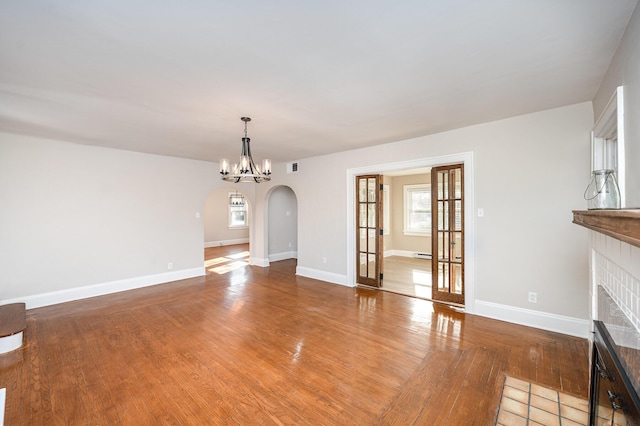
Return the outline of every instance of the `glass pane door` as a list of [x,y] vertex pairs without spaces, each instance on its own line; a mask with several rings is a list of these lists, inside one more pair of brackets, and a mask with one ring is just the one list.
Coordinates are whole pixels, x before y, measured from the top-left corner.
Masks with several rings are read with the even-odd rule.
[[382,176],[378,175],[356,176],[356,217],[357,272],[357,283],[377,287],[381,287],[382,273],[382,266],[380,248],[383,247],[382,242]]
[[432,271],[433,281],[433,299],[460,304],[464,304],[464,189],[463,164],[447,166],[432,167],[432,179],[433,243]]

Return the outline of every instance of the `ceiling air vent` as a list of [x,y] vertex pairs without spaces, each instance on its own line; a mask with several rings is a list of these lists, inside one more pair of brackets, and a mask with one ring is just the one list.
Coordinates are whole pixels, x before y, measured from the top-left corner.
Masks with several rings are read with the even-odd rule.
[[298,172],[299,168],[299,163],[297,162],[290,162],[292,163],[287,163],[287,173],[294,173]]

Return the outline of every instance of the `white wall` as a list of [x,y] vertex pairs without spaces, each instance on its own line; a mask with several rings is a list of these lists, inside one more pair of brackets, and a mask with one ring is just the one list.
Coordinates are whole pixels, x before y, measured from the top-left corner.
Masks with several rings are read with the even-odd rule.
[[297,257],[297,225],[298,221],[297,212],[297,202],[295,194],[289,187],[279,186],[270,193],[268,203],[268,253],[270,261],[275,261]]
[[[234,193],[236,188],[229,185],[218,188],[210,193],[205,203],[203,216],[204,232],[204,243],[205,247],[215,247],[223,245],[236,244],[249,242],[249,227],[243,228],[229,228],[229,193]],[[247,201],[252,199],[254,185],[243,185],[237,192],[243,195]]]
[[[589,133],[593,123],[592,103],[588,102],[375,147],[300,160],[298,173],[286,174],[284,164],[276,165],[273,182],[257,189],[256,200],[258,210],[270,185],[288,184],[298,195],[299,217],[298,267],[306,274],[313,272],[332,282],[347,282],[347,257],[355,255],[347,252],[347,205],[345,180],[347,169],[427,158],[472,151],[474,155],[476,206],[484,208],[486,217],[475,219],[475,265],[474,278],[476,299],[486,307],[511,307],[523,312],[529,310],[557,316],[584,320],[588,317],[587,232],[573,223],[571,210],[586,208],[582,195],[589,178]],[[530,291],[537,293],[538,304],[527,303],[527,296]],[[258,245],[256,250],[266,250]]]
[[595,120],[599,117],[613,94],[617,86],[623,85],[624,89],[624,95],[626,159],[626,187],[627,207],[640,207],[640,72],[640,7],[637,6],[626,29],[620,44],[615,54],[605,77],[593,101]]
[[101,285],[105,292],[178,279],[203,273],[203,222],[195,213],[202,213],[207,194],[222,183],[217,175],[217,166],[213,163],[182,159],[67,143],[0,132],[0,272],[0,303],[15,300],[27,301],[28,308],[83,297],[96,293],[77,290],[89,286]]

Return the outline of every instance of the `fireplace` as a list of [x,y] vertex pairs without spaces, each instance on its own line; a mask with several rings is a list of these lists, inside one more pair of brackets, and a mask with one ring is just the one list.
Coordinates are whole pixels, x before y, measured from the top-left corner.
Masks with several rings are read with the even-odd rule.
[[592,357],[591,386],[590,393],[590,426],[605,425],[640,425],[640,402],[637,391],[637,382],[634,377],[628,374],[628,368],[617,348],[617,344],[602,321],[594,321],[595,333]]
[[640,208],[619,210],[604,210],[574,211],[574,223],[590,228],[590,271],[591,317],[594,321],[594,331],[591,361],[590,405],[590,425],[640,425],[640,341]]

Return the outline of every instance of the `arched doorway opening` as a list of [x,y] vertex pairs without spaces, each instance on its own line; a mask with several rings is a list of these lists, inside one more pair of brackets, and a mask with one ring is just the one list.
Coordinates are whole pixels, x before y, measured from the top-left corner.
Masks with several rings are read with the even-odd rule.
[[268,258],[270,262],[288,259],[297,259],[298,235],[298,207],[297,198],[293,190],[287,186],[278,186],[270,190],[267,196],[267,210],[266,245]]

